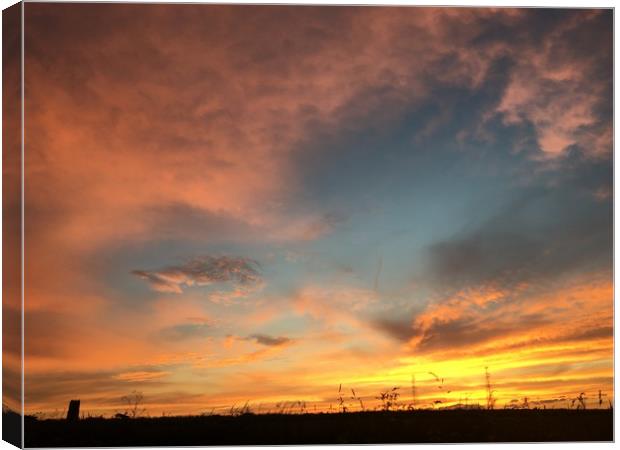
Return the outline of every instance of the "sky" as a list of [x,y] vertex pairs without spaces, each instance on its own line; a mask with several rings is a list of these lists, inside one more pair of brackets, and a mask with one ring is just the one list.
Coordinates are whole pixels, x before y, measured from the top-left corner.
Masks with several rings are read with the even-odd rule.
[[[126,410],[124,397],[141,391],[147,415],[225,412],[248,403],[255,412],[274,411],[304,401],[308,410],[337,411],[341,392],[348,410],[361,409],[350,390],[370,409],[379,406],[378,393],[398,386],[402,406],[433,407],[486,402],[485,369],[489,373],[497,408],[528,403],[563,408],[584,391],[590,408],[598,406],[598,390],[613,401],[612,166],[612,11],[605,10],[453,8],[72,4],[25,4],[25,412],[61,414],[70,399],[81,398],[83,412],[108,415]],[[19,318],[19,309],[5,309],[5,317]]]

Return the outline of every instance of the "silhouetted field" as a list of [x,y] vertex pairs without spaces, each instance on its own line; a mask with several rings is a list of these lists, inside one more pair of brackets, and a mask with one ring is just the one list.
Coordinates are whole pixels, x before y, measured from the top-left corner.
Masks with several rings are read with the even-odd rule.
[[2,439],[7,442],[8,442],[17,447],[21,447],[21,425],[22,427],[21,415],[9,410],[3,410],[2,419]]
[[178,445],[325,444],[401,443],[509,442],[570,441],[613,441],[613,410],[548,410],[475,410],[384,412],[368,412],[333,414],[246,414],[238,416],[201,416],[119,419],[89,418],[76,421],[27,419],[25,425],[25,445],[31,447]]

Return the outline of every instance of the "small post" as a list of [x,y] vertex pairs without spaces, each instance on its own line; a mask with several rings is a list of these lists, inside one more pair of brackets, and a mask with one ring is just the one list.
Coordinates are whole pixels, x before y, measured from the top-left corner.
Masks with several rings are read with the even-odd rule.
[[486,389],[487,387],[487,408],[488,410],[492,410],[494,408],[495,400],[493,396],[493,392],[491,384],[490,375],[488,371],[488,367],[485,367]]
[[415,374],[412,374],[411,378],[411,382],[412,400],[412,408],[415,409],[416,405],[416,391],[415,378]]
[[75,421],[79,420],[80,400],[70,400],[67,415],[67,421]]

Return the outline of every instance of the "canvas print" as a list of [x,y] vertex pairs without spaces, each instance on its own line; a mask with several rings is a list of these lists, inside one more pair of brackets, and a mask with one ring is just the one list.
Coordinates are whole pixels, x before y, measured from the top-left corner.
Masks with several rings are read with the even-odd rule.
[[3,11],[3,439],[23,447],[217,445],[613,441],[613,9],[375,6],[74,3],[25,2]]

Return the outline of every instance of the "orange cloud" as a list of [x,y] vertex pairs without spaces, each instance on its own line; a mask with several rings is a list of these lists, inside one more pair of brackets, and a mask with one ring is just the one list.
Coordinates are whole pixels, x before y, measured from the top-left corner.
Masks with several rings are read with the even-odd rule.
[[116,379],[123,381],[128,381],[137,382],[158,379],[166,376],[170,373],[166,372],[153,372],[137,371],[135,372],[127,372],[121,373],[115,376]]

